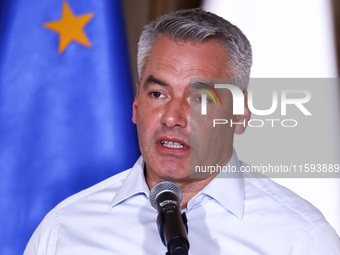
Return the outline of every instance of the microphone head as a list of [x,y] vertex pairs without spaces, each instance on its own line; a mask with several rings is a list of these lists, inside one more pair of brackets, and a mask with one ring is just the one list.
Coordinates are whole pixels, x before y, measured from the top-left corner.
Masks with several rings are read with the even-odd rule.
[[182,193],[180,189],[177,184],[174,183],[169,181],[164,181],[157,183],[152,189],[150,192],[150,196],[149,199],[151,203],[152,206],[156,209],[157,209],[157,202],[156,202],[158,195],[164,192],[171,192],[176,194],[178,198],[180,204],[182,200]]

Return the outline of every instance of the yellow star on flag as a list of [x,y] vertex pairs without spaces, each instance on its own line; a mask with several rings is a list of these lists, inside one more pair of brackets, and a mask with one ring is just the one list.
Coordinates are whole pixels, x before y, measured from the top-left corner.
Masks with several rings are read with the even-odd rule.
[[45,28],[49,29],[59,34],[59,44],[58,53],[61,54],[68,46],[72,41],[74,41],[89,48],[91,47],[91,43],[87,37],[83,30],[85,26],[93,17],[95,13],[89,13],[77,16],[74,15],[70,7],[66,1],[63,1],[62,16],[60,20],[55,21],[47,22],[43,24]]

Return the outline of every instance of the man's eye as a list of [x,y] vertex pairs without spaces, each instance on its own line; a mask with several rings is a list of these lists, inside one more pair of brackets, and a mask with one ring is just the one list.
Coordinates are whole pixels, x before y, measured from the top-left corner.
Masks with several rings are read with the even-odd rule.
[[[193,96],[191,99],[191,100],[196,102],[197,103],[202,103],[202,95],[197,95],[199,96]],[[211,98],[207,97],[209,98],[206,98],[207,103],[213,103],[213,99],[212,101]]]
[[155,91],[153,92],[151,92],[150,95],[154,98],[161,98],[163,96],[161,92]]
[[201,103],[202,99],[201,101],[201,96],[195,96],[190,99],[196,103]]

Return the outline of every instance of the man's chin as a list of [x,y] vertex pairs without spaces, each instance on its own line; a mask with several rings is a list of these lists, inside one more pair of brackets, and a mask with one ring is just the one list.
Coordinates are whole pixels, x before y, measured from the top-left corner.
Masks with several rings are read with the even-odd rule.
[[189,163],[186,167],[183,167],[183,163],[176,163],[173,161],[169,161],[165,160],[157,166],[158,165],[150,165],[154,167],[151,167],[147,165],[147,177],[156,180],[160,181],[162,180],[166,180],[174,182],[182,181],[186,181],[190,180],[190,167]]
[[190,178],[189,165],[185,170],[180,168],[177,168],[172,166],[172,167],[163,168],[161,171],[156,171],[156,173],[164,179],[171,181],[188,179]]

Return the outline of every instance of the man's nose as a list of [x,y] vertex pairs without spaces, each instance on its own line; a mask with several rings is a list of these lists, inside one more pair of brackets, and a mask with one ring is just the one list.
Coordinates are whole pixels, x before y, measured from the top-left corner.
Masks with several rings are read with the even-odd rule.
[[165,125],[170,128],[173,128],[177,126],[180,127],[184,128],[188,126],[190,115],[190,106],[188,101],[183,99],[171,99],[164,107],[164,111],[161,120],[161,124]]

